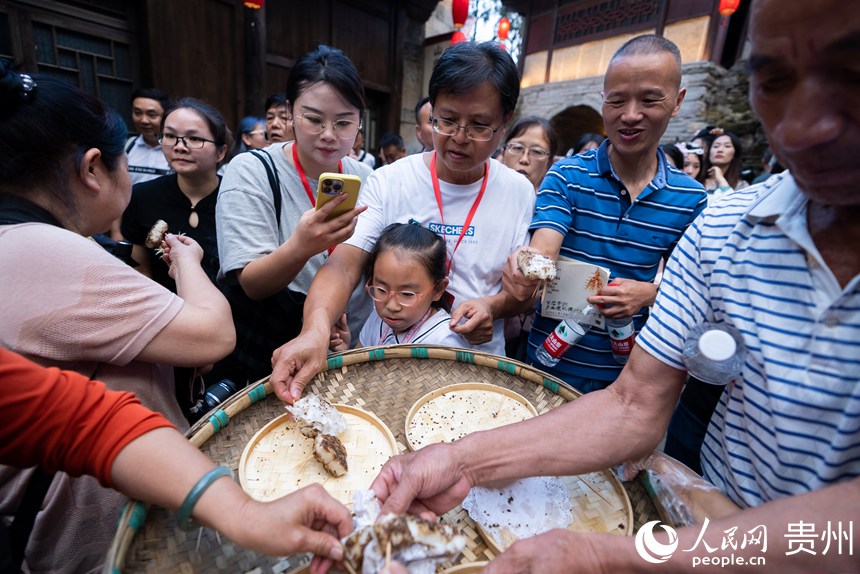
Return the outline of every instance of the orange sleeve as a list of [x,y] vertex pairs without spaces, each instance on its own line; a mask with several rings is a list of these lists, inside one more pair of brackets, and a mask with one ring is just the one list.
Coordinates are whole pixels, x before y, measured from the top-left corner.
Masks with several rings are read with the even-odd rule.
[[111,487],[111,468],[118,453],[131,441],[154,429],[174,426],[159,414],[144,408],[132,393],[111,391],[98,381],[92,381],[76,372],[42,367],[8,350],[0,349],[0,416],[4,422],[0,427],[0,463],[21,467],[40,465],[49,471],[61,470],[73,476],[93,475],[105,486]]

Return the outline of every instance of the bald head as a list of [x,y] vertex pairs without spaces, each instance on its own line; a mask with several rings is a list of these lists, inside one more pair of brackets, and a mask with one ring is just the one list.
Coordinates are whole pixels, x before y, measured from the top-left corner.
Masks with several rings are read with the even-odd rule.
[[642,56],[666,54],[671,56],[675,63],[676,78],[675,87],[680,89],[681,79],[681,66],[682,62],[679,48],[671,41],[661,36],[650,34],[638,36],[629,40],[618,49],[612,57],[609,63],[610,69],[618,60],[633,56]]

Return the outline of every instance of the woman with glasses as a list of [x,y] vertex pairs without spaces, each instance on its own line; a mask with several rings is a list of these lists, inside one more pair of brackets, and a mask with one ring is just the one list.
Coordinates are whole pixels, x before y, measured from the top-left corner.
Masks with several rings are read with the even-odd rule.
[[[121,116],[78,88],[47,76],[19,75],[0,60],[0,245],[0,292],[4,306],[0,330],[0,345],[44,365],[73,370],[106,383],[110,389],[134,392],[144,405],[162,414],[183,431],[188,427],[174,395],[173,365],[195,367],[212,363],[227,355],[236,342],[228,303],[201,268],[202,249],[193,239],[170,234],[165,239],[168,272],[177,282],[176,294],[153,282],[86,237],[104,230],[123,213],[132,192],[124,148],[127,129]],[[52,486],[33,509],[34,524],[25,555],[30,572],[90,572],[100,568],[116,528],[123,497],[102,487],[92,478],[73,479],[61,473],[44,483]],[[17,514],[21,498],[35,471],[1,467],[0,472],[0,516]]]
[[228,156],[228,162],[241,153],[251,150],[255,150],[265,148],[268,144],[266,133],[266,122],[265,118],[261,118],[249,116],[241,119],[237,128],[233,144],[230,149]]
[[[298,60],[289,75],[286,88],[287,110],[292,119],[296,140],[272,145],[262,150],[237,156],[230,165],[221,187],[217,208],[217,220],[221,268],[220,279],[231,288],[230,297],[235,309],[242,305],[242,313],[236,313],[238,341],[236,354],[243,378],[254,380],[271,373],[271,351],[299,333],[303,301],[313,278],[325,260],[328,252],[352,234],[362,207],[329,219],[330,214],[346,197],[334,199],[317,211],[315,205],[318,177],[325,172],[353,174],[364,180],[373,170],[348,156],[360,127],[365,108],[364,92],[357,69],[342,51],[326,46],[321,46]],[[269,317],[276,316],[270,328],[259,325],[243,325],[242,320],[255,310],[262,311]],[[350,313],[350,322],[357,332],[370,310],[369,302]]]
[[[444,240],[428,229],[414,223],[396,223],[387,227],[376,242],[370,254],[365,275],[367,279],[365,289],[374,302],[374,308],[361,331],[358,346],[369,346],[417,343],[464,347],[465,341],[450,329],[450,302],[445,294],[448,283],[446,270],[447,252]],[[350,341],[348,330],[335,329],[330,347],[334,351],[348,350]]]
[[528,116],[518,120],[508,131],[501,158],[502,163],[527,177],[537,193],[540,183],[552,164],[558,147],[558,141],[554,130],[546,119],[536,116]]
[[176,292],[176,282],[170,276],[158,250],[145,248],[146,237],[153,225],[160,219],[166,222],[171,233],[187,235],[200,244],[204,252],[202,266],[214,284],[219,271],[215,219],[215,208],[221,179],[217,172],[224,159],[231,138],[223,116],[215,109],[204,102],[193,98],[183,98],[162,120],[159,141],[173,173],[133,187],[131,201],[123,214],[121,227],[122,235],[134,245],[132,256],[139,264],[138,270],[172,291]]
[[368,209],[360,216],[355,234],[336,249],[314,279],[306,304],[301,336],[276,351],[272,382],[280,398],[292,403],[323,364],[330,343],[331,329],[347,304],[348,293],[358,285],[376,241],[389,224],[413,219],[442,237],[447,245],[448,292],[454,297],[450,328],[470,344],[503,356],[504,352],[503,317],[519,313],[501,289],[502,272],[509,255],[528,240],[528,229],[535,199],[534,188],[527,180],[489,157],[499,146],[517,103],[520,75],[509,54],[492,41],[479,44],[465,42],[449,47],[438,60],[429,83],[434,150],[406,157],[373,172],[362,191],[360,202]]

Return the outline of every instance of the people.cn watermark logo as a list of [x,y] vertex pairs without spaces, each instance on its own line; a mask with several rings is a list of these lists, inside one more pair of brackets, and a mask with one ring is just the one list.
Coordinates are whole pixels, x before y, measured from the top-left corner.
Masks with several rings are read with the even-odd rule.
[[660,521],[654,520],[643,525],[636,534],[635,541],[635,547],[640,557],[644,560],[651,563],[658,564],[665,562],[670,558],[677,549],[679,544],[677,532],[672,527],[661,524],[661,528],[665,531],[669,538],[668,544],[663,544],[655,539],[653,531],[656,525],[660,524]]

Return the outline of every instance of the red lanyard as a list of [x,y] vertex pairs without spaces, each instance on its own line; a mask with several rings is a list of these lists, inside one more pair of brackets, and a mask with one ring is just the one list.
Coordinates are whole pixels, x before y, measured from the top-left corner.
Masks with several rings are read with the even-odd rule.
[[[408,344],[417,333],[421,327],[430,317],[434,310],[432,306],[431,306],[419,322],[412,326],[405,334],[402,338],[403,339],[398,341],[396,332],[395,335],[395,340],[397,344]],[[389,335],[389,331],[393,332],[390,326],[382,321],[385,326],[383,330],[382,336],[379,344],[382,345]]]
[[[315,196],[311,189],[308,179],[302,166],[297,151],[297,144],[293,141],[292,154],[295,166],[303,185],[312,207],[316,207]],[[342,163],[340,159],[338,162],[338,172],[343,173]],[[330,255],[336,246],[333,246],[327,250],[329,255]]]
[[[486,161],[482,185],[479,192],[469,212],[462,228],[460,234],[449,259],[448,259],[446,271],[450,273],[450,268],[452,264],[454,256],[461,242],[468,230],[471,222],[480,204],[487,185],[488,180],[489,162]],[[436,152],[434,151],[431,161],[430,168],[434,191],[443,226],[445,225],[444,219],[442,198],[436,166]]]
[[[294,141],[292,148],[292,154],[295,166],[303,185],[312,206],[315,207],[315,196],[311,188],[307,177],[299,159],[297,149],[297,145]],[[338,160],[338,172],[343,173],[342,161]]]

